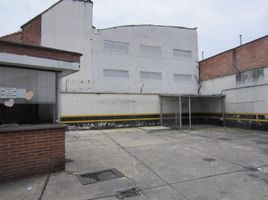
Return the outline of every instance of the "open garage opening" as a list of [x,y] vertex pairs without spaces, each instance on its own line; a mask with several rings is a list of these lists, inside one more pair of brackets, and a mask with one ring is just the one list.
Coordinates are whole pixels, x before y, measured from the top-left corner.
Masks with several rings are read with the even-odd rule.
[[222,126],[225,124],[224,121],[225,110],[224,103],[224,95],[160,95],[160,122],[161,126],[165,126],[173,128],[186,129],[192,129],[192,125],[218,125]]

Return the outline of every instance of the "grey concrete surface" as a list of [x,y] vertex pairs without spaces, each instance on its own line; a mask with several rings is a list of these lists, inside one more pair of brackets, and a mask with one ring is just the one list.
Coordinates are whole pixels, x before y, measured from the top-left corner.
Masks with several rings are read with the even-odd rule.
[[[66,171],[50,174],[46,185],[46,176],[12,182],[0,185],[0,199],[7,199],[70,200],[117,200],[116,194],[120,191],[134,187],[140,189],[140,196],[127,199],[140,200],[254,200],[268,200],[268,133],[264,132],[238,129],[205,126],[194,127],[194,130],[182,130],[166,129],[162,127],[154,127],[105,130],[66,132]],[[120,178],[87,185],[82,185],[76,175],[81,173],[97,171],[111,168],[115,168],[126,176]]]
[[44,175],[42,176],[41,176],[30,178],[25,179],[14,182],[9,182],[2,184],[0,184],[0,200],[35,200],[40,198],[41,194],[46,182],[47,176],[48,175]]

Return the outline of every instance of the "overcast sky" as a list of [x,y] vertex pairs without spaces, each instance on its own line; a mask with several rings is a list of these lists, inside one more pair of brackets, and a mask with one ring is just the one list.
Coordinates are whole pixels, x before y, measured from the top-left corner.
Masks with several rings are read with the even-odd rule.
[[[205,51],[205,57],[208,57],[239,45],[239,34],[243,35],[243,43],[250,41],[268,34],[268,0],[95,0],[93,11],[93,24],[98,28],[103,28],[113,26],[131,24],[155,24],[194,27],[198,28],[199,55],[201,59],[201,51]],[[20,26],[56,2],[58,0],[0,0],[0,35],[4,35],[19,30]]]

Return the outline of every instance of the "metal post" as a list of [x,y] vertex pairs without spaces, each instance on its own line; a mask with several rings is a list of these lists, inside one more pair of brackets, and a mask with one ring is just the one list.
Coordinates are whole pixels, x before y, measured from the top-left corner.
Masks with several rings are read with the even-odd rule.
[[178,128],[178,114],[177,109],[178,107],[176,106],[179,106],[179,102],[177,98],[176,97],[176,101],[175,112],[175,127]]
[[56,123],[60,121],[61,110],[60,93],[60,73],[56,72],[55,75],[55,103],[53,107],[54,111],[53,109],[53,123]]
[[223,122],[223,126],[226,127],[225,120],[225,97],[223,97],[221,98],[222,108],[222,116]]
[[163,103],[162,96],[160,96],[160,125],[163,126]]
[[180,129],[182,129],[182,110],[181,101],[181,97],[179,97],[179,119],[180,121],[179,126],[180,124]]
[[191,118],[191,98],[190,95],[188,100],[189,102],[189,129],[193,128],[192,127]]

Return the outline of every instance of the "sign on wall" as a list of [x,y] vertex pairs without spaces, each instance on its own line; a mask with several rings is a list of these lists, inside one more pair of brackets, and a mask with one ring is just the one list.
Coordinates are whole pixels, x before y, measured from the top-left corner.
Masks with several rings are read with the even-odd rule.
[[16,88],[7,88],[1,87],[0,90],[0,98],[4,98],[9,99],[11,98],[12,99],[17,97],[17,92]]
[[26,89],[10,88],[4,87],[0,87],[0,98],[7,99],[25,98],[26,98],[26,94],[30,93],[26,91]]
[[33,98],[34,94],[31,90],[27,91],[26,89],[8,88],[4,87],[0,87],[0,99],[8,99],[4,101],[4,105],[7,107],[13,107],[14,103],[15,105],[15,100],[13,99],[22,98],[23,98],[29,101]]

